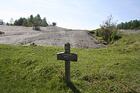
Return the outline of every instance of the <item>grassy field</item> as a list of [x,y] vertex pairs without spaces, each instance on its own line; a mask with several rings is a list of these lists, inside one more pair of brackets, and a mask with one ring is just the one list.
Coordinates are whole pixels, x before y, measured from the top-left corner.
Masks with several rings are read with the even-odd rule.
[[[104,48],[96,49],[72,49],[72,53],[73,52],[78,54],[78,62],[71,62],[71,78],[74,85],[81,93],[140,93],[140,34],[128,34],[123,36],[120,40],[115,42],[115,43]],[[57,61],[56,57],[56,53],[60,52],[65,50],[60,47],[53,47],[31,46],[24,46],[4,45],[0,45],[0,93],[73,93],[71,89],[67,87],[64,81],[64,61]]]

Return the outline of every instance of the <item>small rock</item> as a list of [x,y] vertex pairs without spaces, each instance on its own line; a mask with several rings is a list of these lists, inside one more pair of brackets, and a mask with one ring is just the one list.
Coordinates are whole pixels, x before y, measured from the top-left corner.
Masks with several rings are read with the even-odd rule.
[[30,46],[37,46],[37,44],[33,43],[31,43]]

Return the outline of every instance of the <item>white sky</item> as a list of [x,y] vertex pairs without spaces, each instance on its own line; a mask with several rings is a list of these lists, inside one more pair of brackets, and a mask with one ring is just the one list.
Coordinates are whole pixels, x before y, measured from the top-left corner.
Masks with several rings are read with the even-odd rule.
[[0,7],[0,19],[2,19],[6,22],[9,22],[11,18],[16,19],[20,17],[27,17],[31,15],[31,14],[35,15],[39,13],[41,16],[42,17],[46,17],[49,22],[55,22],[59,25],[58,26],[70,28],[83,29],[91,29],[98,28],[101,23],[105,20],[107,16],[112,15],[113,15],[114,19],[114,20],[118,20],[118,22],[124,21],[128,21],[134,19],[140,19],[140,0],[1,0]]

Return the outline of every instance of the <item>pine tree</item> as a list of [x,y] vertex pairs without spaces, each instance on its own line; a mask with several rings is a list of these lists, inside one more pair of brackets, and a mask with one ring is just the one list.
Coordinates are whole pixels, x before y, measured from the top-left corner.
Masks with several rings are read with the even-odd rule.
[[45,27],[49,25],[48,24],[45,17],[44,19],[43,17],[42,21],[41,26]]

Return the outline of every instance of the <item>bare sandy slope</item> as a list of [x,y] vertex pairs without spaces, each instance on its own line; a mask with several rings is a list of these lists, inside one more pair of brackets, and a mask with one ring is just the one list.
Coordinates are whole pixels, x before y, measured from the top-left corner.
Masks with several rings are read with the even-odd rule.
[[30,27],[11,26],[0,26],[0,31],[5,32],[5,34],[1,35],[0,36],[0,43],[3,44],[23,44],[27,45],[33,43],[37,44],[38,45],[59,46],[64,46],[64,44],[68,42],[70,43],[72,47],[89,48],[96,48],[101,46],[99,43],[98,45],[96,39],[89,35],[87,31],[85,30],[73,30],[57,27],[50,26],[48,27],[42,27],[41,30],[43,31],[35,31]]
[[140,30],[119,30],[125,34],[135,34],[140,33]]

